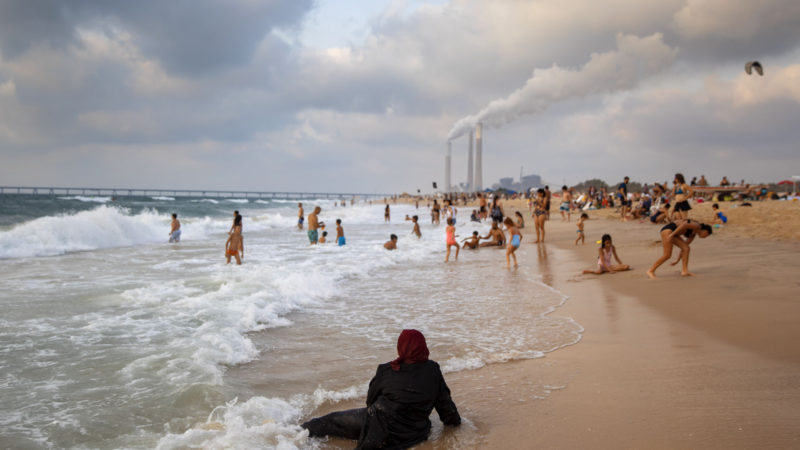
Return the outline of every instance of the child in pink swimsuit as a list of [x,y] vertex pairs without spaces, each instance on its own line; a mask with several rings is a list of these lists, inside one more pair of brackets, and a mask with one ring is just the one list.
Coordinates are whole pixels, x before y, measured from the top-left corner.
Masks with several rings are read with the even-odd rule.
[[451,217],[447,219],[446,240],[447,249],[445,262],[448,262],[451,250],[451,246],[455,246],[456,250],[455,257],[456,262],[458,257],[460,247],[456,240],[456,238],[459,236],[455,234],[455,228],[454,221]]

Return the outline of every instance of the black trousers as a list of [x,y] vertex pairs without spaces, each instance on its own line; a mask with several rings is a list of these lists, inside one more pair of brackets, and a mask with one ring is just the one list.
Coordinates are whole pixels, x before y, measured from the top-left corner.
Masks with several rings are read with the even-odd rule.
[[349,410],[334,412],[318,418],[316,418],[302,424],[301,426],[309,431],[310,437],[334,436],[358,440],[367,418],[367,408],[359,408]]

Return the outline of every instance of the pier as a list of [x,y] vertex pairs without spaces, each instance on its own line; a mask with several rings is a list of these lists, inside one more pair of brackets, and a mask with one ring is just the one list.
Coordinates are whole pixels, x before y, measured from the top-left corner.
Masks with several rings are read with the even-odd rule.
[[382,198],[393,196],[389,194],[360,193],[300,192],[272,192],[250,191],[218,190],[164,189],[101,188],[65,187],[34,187],[12,186],[0,186],[0,195],[12,194],[17,195],[68,196],[74,195],[89,196],[124,197],[154,197],[197,198],[250,199],[320,199]]

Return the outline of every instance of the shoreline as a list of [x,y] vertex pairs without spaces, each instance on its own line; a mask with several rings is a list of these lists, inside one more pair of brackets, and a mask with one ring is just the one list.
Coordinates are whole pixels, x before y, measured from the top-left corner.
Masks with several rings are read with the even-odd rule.
[[[557,211],[547,224],[547,245],[558,249],[559,271],[553,273],[552,286],[571,297],[555,314],[570,316],[585,328],[580,343],[552,352],[539,360],[518,361],[492,368],[495,376],[511,381],[533,377],[565,379],[567,385],[540,401],[513,402],[496,409],[483,442],[487,448],[740,448],[786,448],[800,446],[800,352],[796,345],[800,332],[792,322],[800,313],[800,303],[791,298],[797,290],[792,263],[800,251],[800,243],[747,239],[722,233],[694,244],[690,267],[698,275],[689,279],[680,277],[674,267],[660,267],[657,280],[649,280],[644,273],[660,253],[656,226],[601,218],[587,221],[587,245],[574,247],[574,223],[562,223]],[[615,274],[579,275],[579,270],[592,267],[597,257],[596,241],[602,233],[610,233],[623,263],[631,264],[634,270]],[[513,398],[515,386],[510,382],[502,395]],[[526,224],[526,242],[533,230]]]

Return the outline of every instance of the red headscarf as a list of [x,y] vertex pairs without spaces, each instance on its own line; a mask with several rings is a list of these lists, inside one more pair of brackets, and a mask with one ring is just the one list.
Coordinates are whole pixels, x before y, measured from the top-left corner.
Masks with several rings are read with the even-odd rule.
[[394,360],[390,363],[393,370],[397,371],[400,370],[400,364],[410,364],[428,361],[429,351],[426,344],[425,338],[421,332],[413,329],[406,329],[401,332],[397,342],[398,358]]

